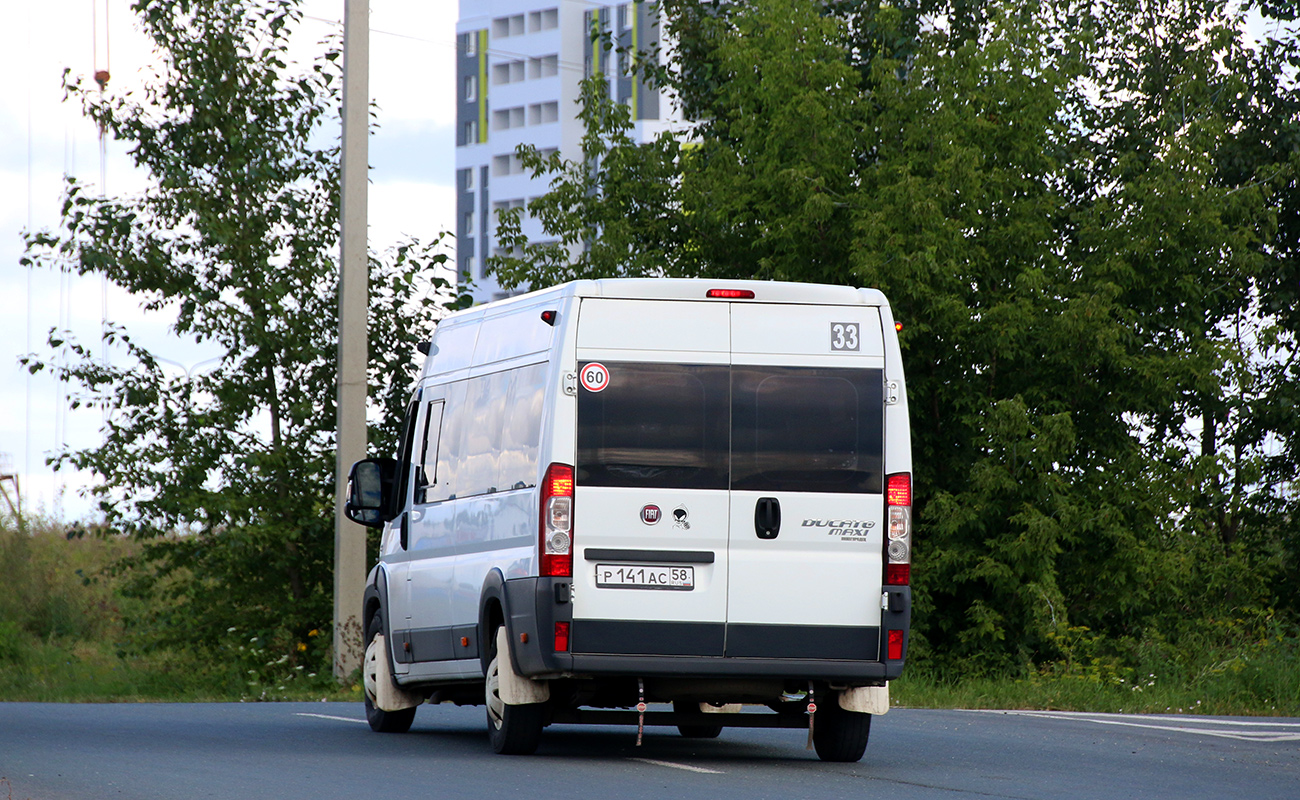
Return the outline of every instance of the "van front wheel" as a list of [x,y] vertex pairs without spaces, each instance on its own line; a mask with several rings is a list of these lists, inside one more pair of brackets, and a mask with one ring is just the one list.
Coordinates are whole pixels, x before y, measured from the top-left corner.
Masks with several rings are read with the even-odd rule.
[[496,651],[497,636],[495,631],[489,640],[493,649],[492,658],[489,664],[485,684],[487,725],[492,748],[496,753],[510,755],[527,755],[536,752],[545,722],[545,703],[535,703],[520,705],[508,705],[502,699],[500,693],[500,673],[502,659],[509,659],[508,655]]
[[367,627],[365,661],[363,668],[364,703],[367,720],[373,731],[387,733],[404,733],[409,730],[413,722],[416,712],[415,707],[394,711],[385,711],[377,707],[374,702],[375,698],[376,664],[377,659],[387,659],[387,653],[381,651],[376,640],[382,629],[382,621],[379,614],[374,614]]
[[830,762],[858,762],[864,754],[868,741],[872,714],[847,711],[838,705],[838,696],[832,696],[818,706],[813,723],[813,740],[814,748],[820,760]]

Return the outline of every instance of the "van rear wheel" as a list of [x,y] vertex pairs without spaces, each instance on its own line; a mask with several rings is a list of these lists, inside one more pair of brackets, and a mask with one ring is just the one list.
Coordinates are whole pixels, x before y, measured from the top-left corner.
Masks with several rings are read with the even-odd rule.
[[536,751],[545,725],[545,703],[510,705],[503,701],[500,694],[500,677],[501,659],[508,656],[496,651],[497,631],[489,639],[492,655],[485,681],[486,716],[490,742],[495,753],[510,755],[528,755]]
[[[680,735],[686,738],[707,739],[717,738],[721,734],[723,725],[677,725]],[[699,713],[700,709],[698,703],[686,703],[675,701],[673,705],[675,713]]]
[[820,760],[830,762],[858,762],[864,754],[868,741],[872,714],[847,711],[839,706],[837,694],[818,704],[813,725],[813,740],[814,748]]

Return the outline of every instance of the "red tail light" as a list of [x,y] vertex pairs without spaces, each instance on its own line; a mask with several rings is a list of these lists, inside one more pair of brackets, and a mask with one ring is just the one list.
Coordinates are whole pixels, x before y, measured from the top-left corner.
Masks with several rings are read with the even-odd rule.
[[554,625],[554,650],[557,652],[567,652],[569,649],[570,622],[556,622]]
[[889,476],[887,480],[887,501],[889,505],[911,506],[911,478],[909,473],[900,473]]
[[562,464],[551,464],[546,471],[542,487],[539,530],[540,576],[572,577],[572,523],[574,480],[572,467]]
[[901,660],[903,657],[904,633],[902,630],[890,630],[888,633],[887,650],[887,659],[892,660]]
[[887,522],[885,585],[906,585],[910,584],[911,534],[911,509],[912,497],[910,473],[897,473],[886,477]]

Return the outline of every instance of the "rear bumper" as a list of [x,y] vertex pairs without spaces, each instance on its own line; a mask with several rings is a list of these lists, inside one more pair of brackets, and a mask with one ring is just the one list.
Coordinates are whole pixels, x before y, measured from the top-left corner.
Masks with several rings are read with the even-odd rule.
[[[564,675],[598,676],[772,678],[871,684],[898,678],[904,666],[910,619],[910,587],[887,587],[881,627],[771,626],[619,620],[573,620],[567,578],[526,578],[504,581],[503,603],[514,663],[521,674],[529,676]],[[554,651],[554,628],[557,621],[571,624],[571,652]],[[902,632],[903,646],[901,658],[890,659],[887,644],[891,632]]]
[[770,678],[793,680],[823,680],[831,682],[870,683],[896,678],[901,672],[902,664],[874,661],[832,661],[821,659],[775,659],[720,657],[711,658],[644,655],[614,655],[574,654],[569,657],[572,666],[567,671],[577,675],[595,675],[686,678],[691,677]]

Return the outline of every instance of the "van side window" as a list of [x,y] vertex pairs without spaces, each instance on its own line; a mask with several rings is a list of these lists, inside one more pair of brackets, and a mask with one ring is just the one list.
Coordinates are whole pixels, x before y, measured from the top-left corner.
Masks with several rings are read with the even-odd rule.
[[416,463],[415,494],[414,503],[419,504],[427,504],[429,487],[437,483],[437,459],[444,407],[444,401],[440,400],[428,403],[423,436]]
[[462,431],[466,424],[472,424],[472,420],[466,420],[464,405],[466,382],[462,381],[448,385],[444,403],[442,428],[436,455],[436,481],[427,488],[426,501],[430,503],[449,499],[463,493],[459,491],[461,480],[459,465],[462,461],[463,443]]
[[656,488],[728,489],[729,409],[729,367],[718,365],[686,365],[618,362],[603,362],[610,374],[607,387],[600,391],[578,390],[577,482],[584,485]]
[[879,370],[757,366],[732,367],[732,488],[737,490],[854,493],[881,493],[883,485],[883,373]]
[[535,486],[538,480],[541,425],[547,365],[543,363],[512,370],[509,393],[501,435],[499,474],[496,485],[502,490],[521,489]]
[[417,425],[417,417],[419,409],[419,403],[418,399],[409,405],[403,424],[397,457],[401,473],[398,480],[397,491],[393,493],[393,507],[390,511],[394,517],[405,508],[409,485],[411,480],[413,447]]
[[501,445],[501,432],[510,380],[510,372],[499,372],[470,379],[465,390],[465,404],[462,409],[463,419],[463,448],[459,454],[461,458],[457,497],[487,493],[501,489],[496,484],[498,473],[498,456]]
[[[430,405],[424,451],[419,462],[428,481],[421,502],[429,503],[502,491],[529,488],[537,485],[542,416],[548,364],[541,363],[475,377],[448,385],[445,401],[434,401]],[[437,432],[439,421],[442,427],[440,437]]]

